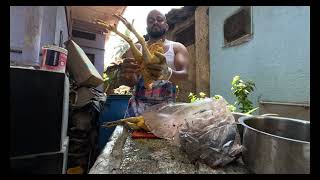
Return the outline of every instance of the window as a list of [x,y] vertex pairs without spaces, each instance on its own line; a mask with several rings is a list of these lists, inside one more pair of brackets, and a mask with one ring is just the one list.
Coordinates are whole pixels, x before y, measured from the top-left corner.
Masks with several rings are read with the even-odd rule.
[[195,25],[193,22],[191,25],[184,29],[180,31],[175,34],[176,38],[176,41],[181,43],[186,46],[186,47],[195,43]]
[[93,54],[86,53],[87,56],[94,66],[95,59],[95,55]]
[[92,33],[85,32],[77,30],[72,30],[72,36],[74,37],[86,39],[90,40],[94,40],[95,42],[96,38],[96,34]]
[[225,20],[223,29],[224,33],[224,45],[225,47],[237,45],[241,44],[250,40],[252,35],[252,24],[251,7],[241,7],[238,11],[229,17]]

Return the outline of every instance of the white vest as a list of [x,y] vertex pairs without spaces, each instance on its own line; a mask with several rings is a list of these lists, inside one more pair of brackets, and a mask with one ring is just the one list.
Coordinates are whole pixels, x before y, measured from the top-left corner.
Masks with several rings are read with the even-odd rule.
[[167,49],[167,50],[164,54],[166,58],[166,61],[168,65],[171,69],[176,70],[174,63],[174,59],[175,55],[173,47],[174,42],[169,40],[166,40],[164,41],[165,49]]

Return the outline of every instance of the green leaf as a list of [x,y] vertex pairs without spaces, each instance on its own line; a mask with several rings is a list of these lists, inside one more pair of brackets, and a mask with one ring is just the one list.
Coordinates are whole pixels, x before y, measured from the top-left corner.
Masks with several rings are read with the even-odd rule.
[[204,98],[206,95],[205,93],[201,92],[199,93],[200,97]]
[[244,83],[241,82],[237,85],[242,88],[246,86]]
[[224,98],[220,95],[215,95],[214,98],[218,100],[219,99]]
[[249,111],[244,114],[251,114],[258,109],[259,109],[259,107],[255,107],[257,108],[252,109]]
[[236,111],[236,107],[232,105],[227,105],[227,107],[231,112],[235,112]]
[[236,75],[236,77],[235,75],[232,81],[232,84],[236,84],[236,82],[240,80],[240,76]]

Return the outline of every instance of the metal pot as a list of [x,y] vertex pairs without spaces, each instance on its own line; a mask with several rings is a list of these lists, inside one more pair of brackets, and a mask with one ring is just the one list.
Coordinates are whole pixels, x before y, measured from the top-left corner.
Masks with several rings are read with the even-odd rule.
[[296,173],[301,174],[310,173],[310,121],[279,117],[259,116],[245,116],[239,118],[240,124],[244,127],[243,138],[243,145],[245,148],[242,155],[243,161],[247,165],[248,169],[255,173],[270,174],[268,173],[285,174],[291,174]]

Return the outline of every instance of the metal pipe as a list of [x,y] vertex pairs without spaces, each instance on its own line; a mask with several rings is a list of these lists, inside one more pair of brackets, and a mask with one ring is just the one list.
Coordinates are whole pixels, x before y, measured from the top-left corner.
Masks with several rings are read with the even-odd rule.
[[310,105],[308,104],[304,104],[294,103],[290,103],[278,102],[264,101],[260,101],[259,103],[263,105],[266,104],[281,105],[295,106],[310,107]]

